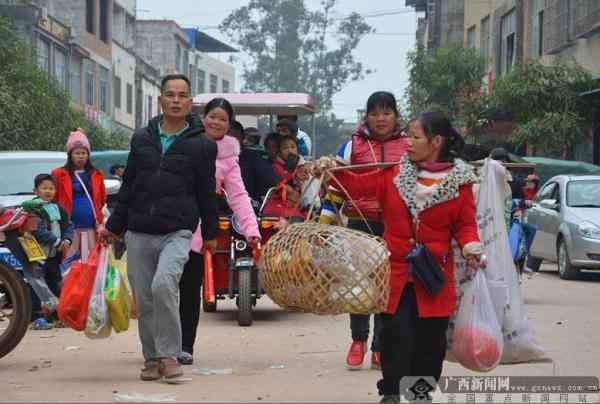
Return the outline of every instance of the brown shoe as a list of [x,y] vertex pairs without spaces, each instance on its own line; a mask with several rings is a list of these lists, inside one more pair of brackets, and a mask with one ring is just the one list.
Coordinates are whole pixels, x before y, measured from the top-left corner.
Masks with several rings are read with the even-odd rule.
[[175,358],[161,358],[159,366],[159,371],[161,376],[168,379],[180,377],[184,375],[183,368],[179,364]]
[[140,375],[140,379],[144,381],[151,381],[158,380],[162,377],[159,371],[159,360],[149,360],[144,362],[144,367],[141,371]]

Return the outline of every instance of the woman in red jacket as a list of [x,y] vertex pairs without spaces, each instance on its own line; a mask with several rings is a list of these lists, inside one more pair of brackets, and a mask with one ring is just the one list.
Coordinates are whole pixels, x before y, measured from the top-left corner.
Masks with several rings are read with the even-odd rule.
[[[432,376],[439,380],[446,349],[446,332],[449,318],[455,310],[456,298],[451,240],[456,239],[471,269],[477,267],[482,250],[478,235],[472,187],[477,178],[470,166],[455,158],[465,143],[442,113],[425,113],[410,123],[408,154],[395,167],[365,174],[355,174],[348,171],[337,171],[330,184],[341,183],[353,198],[375,196],[383,210],[384,238],[391,253],[390,297],[387,309],[383,315],[382,348],[382,367],[383,379],[378,382],[379,393],[385,396],[382,402],[399,402],[399,382],[403,376]],[[417,243],[424,244],[444,273],[446,280],[440,291],[430,296],[419,280],[411,275],[409,266],[405,258]]]
[[90,161],[91,146],[88,139],[80,128],[70,134],[66,146],[68,157],[66,165],[55,169],[51,172],[57,183],[56,202],[69,213],[76,230],[76,236],[70,252],[80,251],[83,261],[87,259],[88,252],[96,244],[96,227],[104,222],[102,210],[106,200],[104,181],[101,171],[93,167]]

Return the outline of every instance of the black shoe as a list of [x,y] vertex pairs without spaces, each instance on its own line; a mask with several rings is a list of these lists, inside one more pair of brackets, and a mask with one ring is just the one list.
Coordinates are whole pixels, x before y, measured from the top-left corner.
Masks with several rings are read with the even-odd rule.
[[180,355],[177,357],[177,361],[182,365],[192,365],[193,363],[193,356],[191,353],[184,351],[182,351]]

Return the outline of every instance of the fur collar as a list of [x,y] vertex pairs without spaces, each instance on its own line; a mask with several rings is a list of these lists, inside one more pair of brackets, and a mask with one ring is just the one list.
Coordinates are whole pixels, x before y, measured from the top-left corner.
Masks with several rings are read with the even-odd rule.
[[420,212],[433,206],[453,199],[459,197],[459,187],[466,184],[472,184],[478,182],[478,178],[475,173],[473,167],[461,160],[457,159],[453,167],[448,175],[443,180],[427,200],[421,211],[417,207],[415,195],[417,188],[417,181],[418,169],[417,165],[413,163],[406,154],[400,162],[400,170],[394,181],[399,193],[413,217],[417,217]]
[[222,139],[216,140],[218,151],[217,155],[217,159],[223,159],[231,157],[239,156],[240,152],[240,147],[239,143],[237,139],[231,136],[226,135]]

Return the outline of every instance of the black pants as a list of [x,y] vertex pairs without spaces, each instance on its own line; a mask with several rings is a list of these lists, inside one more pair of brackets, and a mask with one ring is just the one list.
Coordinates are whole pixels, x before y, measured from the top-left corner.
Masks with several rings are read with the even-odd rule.
[[56,296],[60,296],[60,290],[61,286],[62,278],[60,271],[60,264],[62,260],[62,253],[57,252],[55,256],[47,259],[44,268],[45,275],[45,280],[48,285],[50,289]]
[[[353,341],[362,341],[366,342],[368,339],[370,328],[370,315],[350,314],[350,322],[352,337]],[[373,316],[374,318],[374,324],[373,337],[371,345],[371,352],[381,352],[381,346],[380,339],[382,328],[382,322],[381,315],[377,314]]]
[[202,295],[201,287],[203,282],[204,266],[203,255],[192,251],[190,251],[189,259],[184,268],[182,276],[180,280],[180,318],[182,329],[182,350],[193,355],[193,350],[200,313],[200,306]]
[[438,381],[440,377],[447,347],[446,334],[449,318],[445,317],[437,318],[418,318],[415,292],[412,283],[407,283],[397,310],[394,315],[382,314],[383,327],[382,334],[382,349],[381,354],[383,379],[377,383],[380,395],[399,395],[399,382],[403,376],[432,376]]
[[[350,323],[352,338],[355,341],[367,341],[368,339],[370,328],[370,315],[350,314]],[[379,236],[383,236],[383,226],[381,222],[372,221],[368,221],[368,225],[361,219],[350,219],[348,223],[348,228],[371,234],[371,229],[374,235]],[[376,314],[374,318],[373,341],[372,339],[371,350],[373,352],[381,352],[380,338],[382,327],[382,321],[380,315]]]

